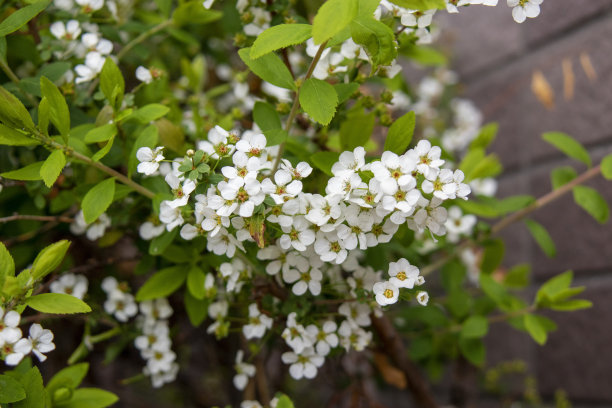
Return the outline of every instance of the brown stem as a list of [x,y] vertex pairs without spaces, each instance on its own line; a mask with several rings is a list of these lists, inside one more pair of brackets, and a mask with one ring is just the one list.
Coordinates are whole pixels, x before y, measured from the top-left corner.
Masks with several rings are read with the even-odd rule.
[[60,216],[50,216],[32,215],[16,214],[16,213],[10,216],[0,218],[0,224],[19,220],[29,220],[47,222],[57,222],[72,223],[73,219],[68,217]]
[[260,400],[264,406],[269,405],[270,399],[269,385],[266,373],[265,363],[265,359],[263,355],[263,349],[258,354],[255,360],[256,370],[255,381]]
[[404,344],[401,337],[387,316],[377,317],[372,315],[373,326],[383,345],[385,353],[397,364],[398,368],[402,370],[406,378],[408,388],[412,394],[417,406],[421,408],[438,408],[438,405],[414,364],[410,361]]

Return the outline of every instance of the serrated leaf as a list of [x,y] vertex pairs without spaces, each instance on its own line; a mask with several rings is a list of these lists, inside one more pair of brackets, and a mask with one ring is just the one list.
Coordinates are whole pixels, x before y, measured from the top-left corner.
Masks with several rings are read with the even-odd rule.
[[10,15],[0,23],[0,37],[3,37],[19,29],[43,10],[49,5],[49,1],[45,0],[45,1],[34,2],[34,3],[19,9]]
[[89,224],[95,221],[101,214],[105,212],[112,202],[115,191],[115,182],[114,178],[109,178],[99,183],[90,189],[83,199],[81,205],[85,222]]
[[603,177],[607,179],[608,180],[612,180],[612,154],[609,154],[602,159],[601,164],[601,170]]
[[296,90],[296,87],[292,75],[287,67],[275,53],[269,53],[256,59],[252,59],[250,56],[250,48],[243,48],[238,51],[240,57],[253,73],[262,79],[274,85],[287,89]]
[[299,100],[300,104],[304,110],[312,119],[321,124],[326,125],[330,123],[335,114],[338,101],[338,97],[333,86],[326,82],[315,78],[310,78],[305,81],[300,89],[299,96]]
[[555,244],[545,228],[540,224],[533,220],[529,219],[525,219],[524,221],[528,228],[531,234],[538,244],[544,253],[549,257],[554,257],[556,254],[556,249]]
[[50,188],[55,182],[59,176],[66,163],[66,159],[64,153],[60,150],[54,150],[47,158],[42,165],[40,169],[40,174],[46,186]]
[[49,105],[50,120],[55,126],[59,130],[60,134],[66,138],[70,129],[70,116],[68,106],[64,97],[55,84],[45,77],[44,76],[40,78],[41,93],[42,93],[43,97],[47,98]]
[[384,150],[393,152],[399,155],[404,154],[412,139],[415,127],[416,120],[415,119],[415,113],[411,111],[398,118],[389,129],[386,139],[385,138]]
[[31,308],[43,313],[62,314],[87,313],[91,311],[91,308],[83,301],[71,295],[60,293],[44,293],[27,298],[26,303]]
[[350,25],[351,35],[355,43],[363,46],[370,59],[373,67],[371,71],[375,71],[379,65],[389,65],[395,60],[397,53],[395,38],[394,34],[390,27],[372,17],[359,16]]
[[319,9],[313,20],[312,33],[314,42],[317,46],[328,40],[341,31],[350,24],[352,20],[356,17],[359,10],[359,5],[357,0],[327,0]]
[[0,145],[19,146],[29,146],[41,144],[36,140],[29,137],[25,134],[14,129],[8,127],[0,123]]
[[25,391],[23,387],[17,380],[12,377],[8,375],[0,375],[0,403],[4,404],[16,402],[22,400],[27,397]]
[[586,211],[598,222],[602,224],[606,223],[609,218],[609,209],[606,201],[597,190],[590,187],[580,185],[573,188],[573,194],[575,202]]
[[23,104],[13,95],[4,88],[0,86],[0,121],[8,126],[16,129],[34,131],[35,126],[29,113]]
[[138,291],[136,295],[136,300],[140,302],[146,300],[150,300],[168,296],[177,290],[185,281],[188,270],[184,265],[180,266],[180,265],[163,269],[157,272],[150,278],[146,282]]
[[580,143],[570,136],[561,132],[547,132],[542,135],[543,140],[551,144],[568,156],[584,163],[590,167],[591,165],[591,159],[587,151]]
[[482,316],[475,315],[471,316],[463,322],[460,334],[462,338],[482,338],[487,334],[488,330],[488,322],[486,318]]
[[281,24],[269,28],[257,36],[257,37],[251,48],[250,57],[256,59],[270,52],[283,48],[302,43],[311,37],[312,26],[308,24]]
[[33,263],[31,270],[32,277],[36,280],[42,279],[45,276],[57,268],[61,263],[70,245],[70,241],[65,240],[61,240],[46,247],[38,254]]
[[57,408],[104,408],[114,404],[114,403],[118,401],[118,397],[114,394],[105,390],[94,388],[81,388],[74,390],[71,399],[66,402],[62,402],[55,405]]
[[120,70],[114,61],[108,56],[104,64],[100,74],[100,88],[107,99],[113,107],[117,110],[121,104],[125,88],[125,84],[123,76]]
[[4,178],[16,180],[29,181],[41,180],[40,170],[44,162],[36,162],[26,166],[20,169],[2,173],[0,173],[0,176]]

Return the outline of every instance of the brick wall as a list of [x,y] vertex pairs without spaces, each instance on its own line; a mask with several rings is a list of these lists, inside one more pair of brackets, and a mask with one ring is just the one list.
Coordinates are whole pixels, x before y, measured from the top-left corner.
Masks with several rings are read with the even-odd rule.
[[[453,67],[460,75],[465,87],[465,95],[473,100],[484,113],[486,122],[495,121],[500,124],[500,133],[491,150],[499,154],[506,170],[500,184],[499,196],[525,193],[540,196],[550,190],[549,173],[556,166],[572,165],[581,173],[585,166],[567,159],[540,138],[541,133],[552,130],[563,131],[575,137],[587,147],[595,162],[612,151],[612,0],[545,0],[539,17],[519,25],[514,22],[504,0],[496,7],[473,6],[452,17],[443,12],[437,19],[444,27],[441,42],[452,55]],[[593,309],[567,314],[550,314],[559,326],[543,348],[535,344],[526,335],[504,327],[496,327],[488,338],[491,363],[516,358],[524,359],[536,376],[543,394],[550,397],[556,389],[564,389],[576,407],[599,407],[612,405],[612,224],[600,225],[574,204],[570,195],[533,214],[534,219],[546,226],[557,245],[557,256],[553,260],[544,256],[521,224],[510,227],[505,235],[508,245],[504,263],[511,265],[524,262],[532,263],[534,288],[552,275],[570,269],[574,270],[577,284],[588,287],[584,296],[594,302]],[[531,92],[532,73],[540,70],[554,90],[554,108],[546,109]],[[562,65],[564,60],[570,61],[575,81],[573,98],[564,98],[564,78]],[[612,184],[600,178],[587,184],[598,189],[612,205]],[[597,76],[590,79],[580,63],[581,54],[588,55]]]

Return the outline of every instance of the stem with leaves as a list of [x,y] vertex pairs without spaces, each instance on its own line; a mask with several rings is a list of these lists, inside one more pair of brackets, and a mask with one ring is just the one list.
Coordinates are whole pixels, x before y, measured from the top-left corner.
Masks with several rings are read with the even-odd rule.
[[[285,129],[287,133],[289,133],[299,109],[299,96],[302,84],[301,83],[295,94],[293,104],[285,125]],[[322,55],[327,43],[327,40],[320,45],[318,50],[310,64],[306,74],[303,80],[304,82],[311,77],[314,70]],[[278,168],[281,160],[286,142],[283,142],[279,148],[278,154],[271,173],[274,174]]]

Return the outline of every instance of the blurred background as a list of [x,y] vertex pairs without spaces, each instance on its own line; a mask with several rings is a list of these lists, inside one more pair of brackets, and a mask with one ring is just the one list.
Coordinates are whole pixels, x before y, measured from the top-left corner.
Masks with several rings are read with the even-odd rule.
[[[502,1],[498,7],[468,7],[455,16],[441,11],[435,18],[442,30],[438,45],[450,56],[452,69],[456,71],[464,88],[463,96],[473,101],[483,113],[484,122],[499,122],[499,134],[491,150],[499,155],[505,170],[500,180],[498,198],[516,194],[529,194],[538,197],[551,190],[550,171],[555,167],[571,165],[580,173],[586,169],[584,165],[568,159],[539,137],[545,131],[561,131],[573,136],[587,147],[595,163],[612,151],[612,0],[544,0],[539,17],[516,25]],[[612,407],[612,244],[612,226],[601,225],[574,204],[570,194],[534,214],[534,218],[548,229],[557,246],[557,256],[552,259],[547,258],[535,244],[523,224],[513,225],[504,235],[507,245],[504,263],[508,266],[527,261],[533,265],[532,276],[534,287],[554,275],[569,269],[575,271],[576,283],[587,287],[583,296],[594,303],[594,308],[565,314],[550,314],[559,326],[542,348],[525,335],[504,325],[492,326],[487,339],[487,365],[491,367],[503,361],[519,359],[526,363],[543,397],[551,398],[558,389],[564,390],[575,407]],[[600,177],[588,184],[598,189],[610,205],[612,201],[612,186]],[[501,402],[479,398],[477,407],[499,407]]]

